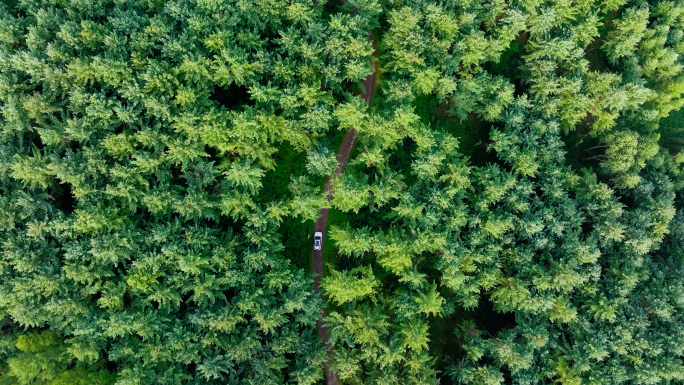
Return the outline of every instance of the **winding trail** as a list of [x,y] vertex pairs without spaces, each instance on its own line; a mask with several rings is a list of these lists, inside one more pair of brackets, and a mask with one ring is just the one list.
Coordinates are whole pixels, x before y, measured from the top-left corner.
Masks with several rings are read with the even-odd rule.
[[[324,243],[327,224],[330,208],[319,209],[319,215],[314,225],[314,232],[319,231],[323,233],[323,240],[321,250],[314,250],[312,253],[312,270],[314,274],[314,289],[319,292],[321,298],[325,301],[324,295],[320,290],[320,285],[324,270]],[[355,130],[351,128],[347,132],[341,144],[336,157],[339,164],[335,171],[335,175],[328,178],[325,183],[323,192],[327,192],[327,200],[332,201],[331,179],[340,175],[344,170],[351,154],[357,138]],[[374,36],[372,30],[368,37],[373,47],[373,72],[364,79],[364,90],[359,94],[369,106],[372,98],[376,80],[377,64],[377,57]],[[319,337],[326,345],[329,355],[332,355],[332,346],[327,342],[328,336],[328,328],[324,320],[327,315],[327,308],[324,307],[321,317],[317,322],[317,329]],[[325,369],[326,385],[338,385],[339,381],[336,373],[326,365]]]

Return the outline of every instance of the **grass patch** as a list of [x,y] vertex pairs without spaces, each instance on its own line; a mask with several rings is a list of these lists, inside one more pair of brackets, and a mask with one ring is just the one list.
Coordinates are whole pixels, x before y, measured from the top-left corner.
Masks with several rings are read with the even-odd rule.
[[[293,146],[286,142],[282,142],[276,146],[277,150],[273,155],[273,159],[276,165],[276,169],[267,171],[263,179],[263,186],[259,193],[254,199],[257,202],[263,203],[279,201],[293,198],[288,188],[291,176],[305,175],[306,171],[306,153],[296,151]],[[313,182],[319,182],[317,179]]]
[[374,102],[375,97],[379,90],[382,79],[385,72],[382,63],[381,59],[385,54],[382,44],[382,37],[384,32],[381,28],[377,28],[373,30],[376,49],[376,64],[377,62],[376,76],[374,86],[373,97],[371,100],[371,106],[375,105]]
[[[306,174],[306,153],[297,151],[287,142],[282,142],[277,147],[277,151],[273,156],[276,168],[267,172],[263,180],[263,186],[258,196],[254,198],[257,203],[280,202],[293,199],[288,187],[291,176],[297,176]],[[288,216],[283,221],[278,229],[283,244],[285,248],[282,253],[293,265],[310,273],[311,269],[311,248],[313,225],[313,220],[302,223],[301,219]],[[324,178],[319,177],[312,180],[315,184],[324,184]]]
[[522,93],[527,89],[519,82],[523,75],[520,67],[523,63],[522,56],[525,52],[524,47],[527,41],[527,34],[523,33],[515,40],[510,42],[509,46],[501,55],[497,62],[492,61],[484,63],[483,67],[485,68],[487,72],[493,75],[499,75],[505,77],[515,85],[516,94]]
[[417,180],[416,176],[411,171],[412,156],[415,152],[417,148],[416,142],[411,137],[406,137],[394,148],[390,150],[388,162],[392,171],[399,173],[403,176],[405,184],[410,186],[414,184]]
[[282,242],[285,247],[283,254],[295,267],[303,270],[310,274],[312,273],[311,262],[313,235],[313,221],[307,221],[303,223],[297,218],[289,217],[283,221],[278,231],[280,233]]
[[[339,258],[337,245],[328,235],[328,231],[326,231],[324,239],[325,248],[324,249],[324,257],[326,264],[329,263],[335,265]],[[328,230],[334,226],[342,227],[350,221],[351,214],[346,213],[331,207],[328,219],[327,230]]]
[[498,61],[490,61],[483,64],[483,68],[489,73],[496,76],[502,76],[508,79],[514,85],[515,89],[514,94],[517,96],[527,93],[529,89],[529,85],[523,84],[521,80],[525,77],[522,72],[521,67],[524,63],[522,57],[527,53],[525,49],[529,36],[529,32],[522,32],[517,36],[515,40],[511,41],[508,47],[500,56]]
[[671,112],[668,117],[664,118],[660,121],[660,131],[661,135],[659,143],[662,147],[667,148],[673,155],[684,149],[684,108],[676,111]]
[[[297,151],[287,142],[282,142],[277,147],[277,151],[273,156],[276,168],[267,172],[264,177],[262,189],[254,199],[258,203],[278,202],[293,199],[288,187],[292,176],[306,175],[306,153]],[[311,273],[311,259],[313,236],[313,221],[302,222],[301,219],[288,216],[283,221],[278,230],[285,248],[282,254],[296,267]],[[333,130],[330,135],[319,142],[327,146],[336,153],[345,136],[346,132],[341,130]],[[329,218],[328,227],[332,224],[345,224],[349,219],[348,215],[333,209]],[[316,177],[310,177],[313,184],[318,186],[322,189],[327,178],[322,176]],[[337,248],[333,246],[331,241],[326,243],[326,257],[334,255],[329,253],[336,253]]]
[[[282,142],[277,146],[278,150],[273,156],[277,168],[267,172],[263,180],[263,186],[255,201],[262,203],[284,201],[293,198],[288,187],[291,175],[301,175],[305,173],[306,153],[297,151],[287,142]],[[311,223],[302,223],[300,219],[287,216],[283,221],[278,229],[281,240],[285,248],[282,253],[293,265],[310,273],[311,269],[310,263],[311,253],[310,243],[307,237],[307,226],[313,227]]]
[[422,123],[430,126],[434,131],[442,131],[454,136],[459,140],[459,148],[460,152],[469,157],[472,164],[479,166],[495,161],[496,157],[487,151],[487,146],[491,124],[482,120],[474,114],[469,114],[467,119],[462,121],[448,114],[448,103],[440,103],[438,99],[432,95],[425,95],[416,98],[414,102],[415,112],[420,116]]
[[250,98],[249,90],[246,86],[238,85],[233,82],[226,88],[215,86],[209,97],[209,99],[215,102],[220,106],[224,107],[230,110],[236,110],[241,109],[242,106],[246,105],[253,106],[255,105],[254,101]]
[[440,373],[440,384],[458,384],[445,374],[450,365],[457,364],[465,355],[465,350],[461,347],[463,342],[456,335],[457,328],[466,320],[472,320],[480,333],[488,338],[495,338],[501,330],[507,329],[515,326],[514,312],[500,313],[493,310],[491,303],[483,295],[477,308],[472,310],[466,310],[456,305],[454,312],[443,318],[434,319],[429,322],[430,344],[430,353],[432,357],[436,357],[437,364],[436,368]]

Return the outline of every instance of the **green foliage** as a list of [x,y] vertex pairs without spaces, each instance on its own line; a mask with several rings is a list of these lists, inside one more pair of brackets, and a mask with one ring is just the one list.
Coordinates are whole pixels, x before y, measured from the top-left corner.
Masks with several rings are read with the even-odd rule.
[[330,275],[324,278],[322,283],[326,288],[326,292],[332,301],[342,304],[351,301],[374,295],[374,288],[378,285],[373,274],[372,269],[354,269],[348,272],[338,272],[334,270],[330,270]]
[[[454,2],[426,0],[346,1],[88,1],[66,2],[17,0],[0,5],[0,329],[0,384],[319,384],[326,364],[347,384],[632,384],[680,383],[684,381],[684,253],[684,166],[682,112],[684,89],[684,7],[676,0]],[[322,291],[328,300],[329,355],[314,329],[325,305],[308,275],[312,225],[323,208],[331,208]],[[370,107],[357,95],[372,67],[370,30],[379,37],[379,88]],[[356,133],[356,146],[342,174],[336,175],[338,142],[350,128]],[[330,176],[332,200],[321,188]]]
[[623,14],[620,19],[615,19],[612,32],[608,34],[607,38],[602,47],[607,52],[608,58],[612,63],[617,63],[619,58],[632,55],[635,50],[637,45],[643,38],[647,28],[649,16],[649,12],[647,8],[644,7],[640,8],[629,8]]
[[[371,69],[367,30],[376,26],[377,5],[366,5],[362,14],[341,11],[328,14],[324,3],[277,1],[239,3],[198,1],[184,2],[89,1],[65,3],[20,1],[0,6],[0,228],[0,321],[28,330],[18,351],[3,352],[2,372],[22,383],[78,384],[82,383],[153,384],[208,383],[315,383],[321,378],[324,349],[313,330],[322,305],[300,263],[282,243],[301,254],[302,242],[281,237],[298,236],[299,219],[316,219],[319,208],[328,204],[321,191],[323,176],[332,166],[328,155],[307,171],[306,160],[320,154],[320,139],[339,128],[333,117],[338,101],[355,91]],[[26,338],[45,339],[42,350],[24,350]],[[104,363],[117,374],[110,375],[101,370]]]
[[333,175],[339,163],[338,162],[334,153],[327,147],[320,147],[315,150],[308,153],[307,158],[306,168],[309,173],[313,175],[326,176]]
[[[404,382],[417,381],[406,367],[421,354],[435,354],[436,365],[427,357],[420,369],[427,373],[436,366],[446,370],[439,380],[478,384],[563,382],[578,383],[677,382],[681,364],[676,348],[649,355],[650,346],[664,346],[666,339],[650,321],[656,317],[673,317],[674,306],[633,299],[644,292],[652,273],[648,268],[674,223],[677,186],[670,181],[679,177],[676,148],[669,154],[659,150],[658,113],[671,107],[656,101],[669,91],[676,99],[682,92],[656,86],[648,75],[626,67],[627,59],[651,33],[651,23],[643,24],[643,9],[633,15],[618,2],[529,5],[521,7],[517,26],[505,31],[497,23],[507,6],[470,10],[447,4],[392,2],[387,4],[388,26],[383,32],[383,82],[375,109],[355,122],[359,125],[414,107],[422,122],[406,133],[409,139],[397,138],[376,146],[373,138],[360,136],[362,152],[346,172],[350,179],[389,183],[399,169],[403,177],[400,194],[362,211],[363,219],[330,231],[342,255],[338,265],[351,270],[371,267],[380,284],[375,298],[338,305],[328,319],[335,333],[332,343],[346,382],[372,383],[382,367],[373,349],[390,350],[399,343],[406,349],[404,366],[382,376]],[[485,301],[498,314],[513,314],[516,322],[493,334],[483,331],[466,319],[461,329],[450,323],[453,308],[476,309]],[[370,307],[390,323],[384,343],[360,342],[349,322]],[[478,153],[476,167],[459,156],[459,152],[473,153],[479,131],[458,128],[458,118],[466,128],[472,121],[495,121],[487,139],[488,158]],[[505,41],[486,38],[499,32],[517,45],[520,71],[501,71],[502,63],[492,64],[509,45]],[[451,329],[464,350],[443,348],[428,331]],[[604,49],[613,64],[598,66],[588,61],[587,50]],[[458,133],[470,147],[461,151],[442,130]],[[643,322],[627,326],[629,314],[643,316]],[[678,24],[674,11],[667,22],[671,29]],[[631,18],[638,18],[640,33],[634,33]],[[640,338],[636,346],[619,345]],[[652,5],[661,12],[671,5]],[[441,20],[452,29],[440,27],[435,20]],[[485,68],[495,70],[499,77],[485,72]],[[472,29],[460,32],[460,24]],[[436,278],[433,289],[427,283]]]
[[349,174],[345,174],[339,178],[336,178],[333,183],[333,199],[331,203],[334,207],[344,212],[353,211],[357,214],[360,208],[366,205],[369,197],[369,188],[366,182],[363,179],[350,177]]
[[[77,358],[72,354],[72,350],[55,331],[48,331],[43,333],[23,334],[18,336],[16,344],[18,351],[17,355],[7,360],[8,368],[7,376],[14,379],[16,383],[21,385],[38,383],[54,385],[73,384],[92,384],[103,385],[112,384],[116,381],[116,377],[110,374],[107,370],[100,369],[104,360],[99,358],[97,351],[94,356],[80,362],[74,368],[66,369],[69,364]],[[80,354],[86,353],[81,350]]]

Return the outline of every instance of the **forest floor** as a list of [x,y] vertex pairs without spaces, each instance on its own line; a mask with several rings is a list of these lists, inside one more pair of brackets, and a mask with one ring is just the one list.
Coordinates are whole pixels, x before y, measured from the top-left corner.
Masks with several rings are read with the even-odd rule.
[[[314,280],[313,284],[316,291],[320,290],[320,284],[324,271],[324,246],[325,235],[330,208],[323,208],[319,210],[319,216],[315,222],[314,227],[314,232],[319,231],[323,233],[323,238],[321,249],[312,251],[311,265],[314,276]],[[339,163],[334,176],[331,176],[326,180],[323,191],[327,193],[327,200],[331,201],[333,197],[331,188],[332,178],[337,177],[343,172],[350,156],[357,138],[355,130],[351,128],[347,132],[338,151],[336,159]],[[376,81],[377,65],[377,60],[373,60],[373,72],[364,79],[364,90],[360,92],[360,96],[370,106],[372,99]],[[317,329],[319,337],[326,344],[326,348],[331,355],[332,353],[332,347],[327,343],[328,329],[324,319],[327,315],[327,307],[323,309],[321,318],[317,322]],[[339,383],[336,373],[326,365],[325,369],[326,385],[338,385]],[[368,38],[374,49],[373,56],[377,58],[375,39],[372,30]],[[325,302],[324,294],[320,293],[321,296]]]

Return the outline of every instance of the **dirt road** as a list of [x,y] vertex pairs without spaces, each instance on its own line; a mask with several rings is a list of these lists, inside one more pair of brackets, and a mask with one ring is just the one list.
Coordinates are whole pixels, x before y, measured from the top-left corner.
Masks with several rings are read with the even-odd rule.
[[[356,131],[352,128],[347,131],[336,157],[339,164],[335,172],[335,177],[339,176],[344,170],[351,154],[356,140]],[[314,250],[312,254],[312,270],[314,273],[314,289],[319,292],[320,284],[324,270],[324,241],[321,250]],[[375,85],[377,68],[377,61],[373,60],[373,72],[364,80],[364,90],[359,94],[369,106],[372,98]],[[317,320],[317,329],[319,337],[326,345],[329,353],[332,354],[332,347],[327,342],[328,330],[327,326],[323,320],[327,315],[327,309],[324,308],[321,319]],[[321,231],[324,235],[323,240],[325,240],[325,235],[329,213],[330,209],[319,209],[319,216],[315,222],[314,227],[314,231]],[[326,385],[338,385],[338,381],[337,374],[326,365],[325,369]],[[326,180],[324,188],[324,192],[328,192],[327,197],[328,201],[332,200],[331,182],[333,175]],[[375,44],[375,40],[372,31],[368,38],[374,49],[373,56],[376,57]],[[321,296],[325,302],[324,293],[320,293]]]

